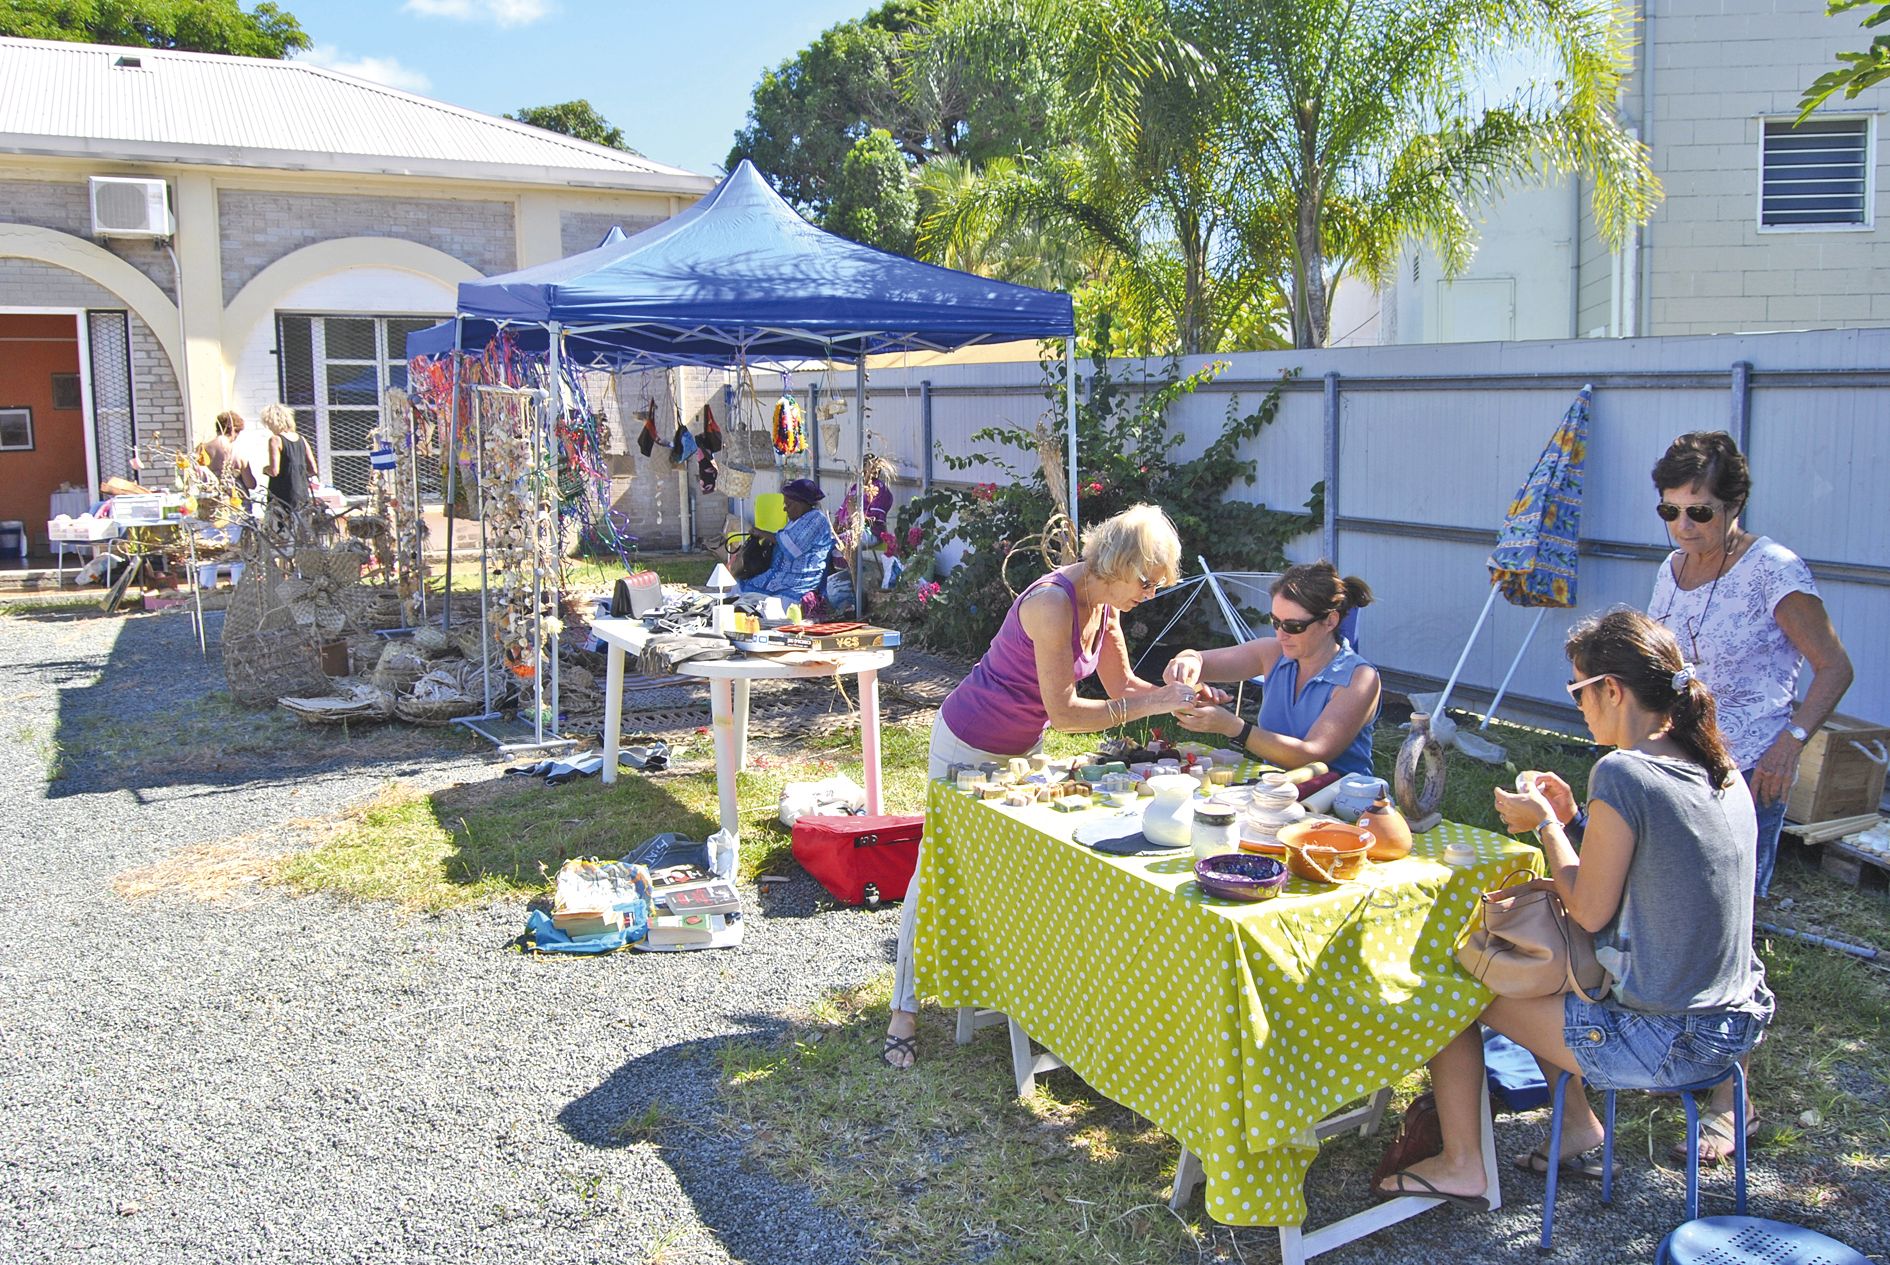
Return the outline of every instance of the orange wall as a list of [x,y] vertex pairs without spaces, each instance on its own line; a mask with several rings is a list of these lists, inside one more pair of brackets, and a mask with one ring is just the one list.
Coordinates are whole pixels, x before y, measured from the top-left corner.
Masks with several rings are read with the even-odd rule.
[[0,314],[0,408],[29,407],[32,411],[35,448],[31,451],[0,451],[0,520],[21,520],[37,551],[44,546],[50,495],[64,482],[85,488],[87,475],[83,415],[80,409],[53,411],[52,374],[80,372],[76,320],[75,316]]

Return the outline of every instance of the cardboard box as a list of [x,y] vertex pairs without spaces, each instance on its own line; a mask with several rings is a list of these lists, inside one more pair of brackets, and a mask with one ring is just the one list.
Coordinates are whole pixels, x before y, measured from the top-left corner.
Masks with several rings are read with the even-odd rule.
[[1796,823],[1812,823],[1876,812],[1885,790],[1887,769],[1890,765],[1890,727],[1836,713],[1811,738],[1801,754],[1797,781],[1788,801],[1786,818]]

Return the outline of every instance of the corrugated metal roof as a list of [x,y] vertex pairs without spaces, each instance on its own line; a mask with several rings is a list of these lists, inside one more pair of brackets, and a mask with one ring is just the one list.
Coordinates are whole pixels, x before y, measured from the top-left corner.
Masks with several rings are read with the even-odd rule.
[[34,40],[0,39],[0,150],[264,167],[553,182],[699,193],[713,186],[713,179],[626,153],[419,96],[316,66],[290,61]]

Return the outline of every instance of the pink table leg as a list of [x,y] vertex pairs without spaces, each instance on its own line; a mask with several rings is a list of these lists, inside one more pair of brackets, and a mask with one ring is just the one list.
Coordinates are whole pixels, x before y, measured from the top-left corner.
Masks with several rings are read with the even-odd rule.
[[879,699],[877,687],[877,670],[864,670],[858,675],[861,703],[863,760],[866,795],[866,812],[872,816],[883,813],[880,753],[880,732]]
[[716,754],[717,782],[720,828],[734,838],[739,836],[737,793],[738,762],[734,710],[733,683],[726,679],[711,679],[712,729]]

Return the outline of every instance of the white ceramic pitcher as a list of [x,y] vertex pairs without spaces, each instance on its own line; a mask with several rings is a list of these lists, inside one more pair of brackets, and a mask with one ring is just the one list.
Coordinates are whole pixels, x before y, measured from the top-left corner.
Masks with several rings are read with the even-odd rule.
[[1149,841],[1158,845],[1179,847],[1190,844],[1195,793],[1199,787],[1198,779],[1188,774],[1163,774],[1149,778],[1148,783],[1154,795],[1153,802],[1145,808],[1143,816],[1143,833]]

